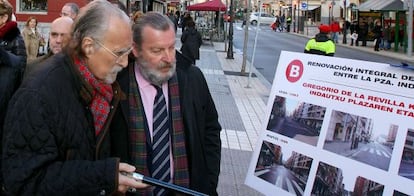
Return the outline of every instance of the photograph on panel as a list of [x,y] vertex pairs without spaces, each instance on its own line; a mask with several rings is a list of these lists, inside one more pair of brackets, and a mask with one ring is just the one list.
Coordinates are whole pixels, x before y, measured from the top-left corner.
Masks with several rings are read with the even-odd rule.
[[325,196],[332,195],[338,195],[342,196],[349,195],[367,196],[376,195],[382,195],[384,187],[383,185],[378,183],[359,176],[356,179],[349,176],[341,169],[325,163],[320,162],[318,167],[311,194],[312,196],[321,195]]
[[414,129],[408,129],[407,134],[405,140],[404,147],[400,163],[399,170],[398,174],[409,179],[414,180]]
[[316,175],[313,183],[313,187],[310,195],[321,195],[325,196],[332,195],[352,195],[351,189],[352,191],[353,180],[346,179],[344,175],[346,175],[343,170],[325,163],[320,162],[318,166]]
[[405,194],[396,190],[394,190],[393,196],[410,196],[407,194]]
[[384,170],[388,171],[396,136],[397,136],[398,126],[379,120],[374,122],[372,119],[339,111],[332,111],[324,144],[324,149],[346,157],[372,166]]
[[325,114],[327,108],[316,105],[303,102],[296,101],[292,99],[288,99],[280,96],[276,96],[273,104],[272,109],[267,127],[267,130],[280,134],[311,145],[316,146],[319,136]]
[[309,157],[296,152],[287,150],[278,145],[265,141],[264,140],[261,147],[260,152],[256,166],[254,175],[279,188],[294,195],[303,195],[306,185],[309,174],[310,169],[313,159]]
[[383,195],[384,185],[368,179],[360,176],[358,176],[355,182],[355,183],[353,191],[353,195],[369,196],[374,195]]

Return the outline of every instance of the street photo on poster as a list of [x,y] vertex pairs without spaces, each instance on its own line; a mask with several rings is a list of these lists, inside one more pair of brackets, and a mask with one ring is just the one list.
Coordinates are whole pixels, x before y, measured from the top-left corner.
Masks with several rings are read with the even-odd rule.
[[398,129],[398,125],[389,124],[378,121],[375,121],[369,118],[339,111],[333,110],[330,118],[324,145],[324,149],[346,157],[384,170],[388,170]]
[[403,151],[398,174],[409,179],[414,180],[414,129],[408,129],[405,141],[404,149]]
[[311,166],[313,159],[309,157],[294,151],[288,150],[280,146],[267,141],[263,141],[258,159],[255,168],[254,175],[263,180],[281,189],[294,195],[303,195],[309,175],[309,170]]
[[267,126],[267,130],[280,134],[311,145],[316,146],[319,136],[325,114],[327,108],[316,105],[308,103],[298,101],[280,96],[276,96],[274,100],[269,120]]
[[405,194],[395,190],[393,194],[393,196],[410,196],[407,194]]
[[343,170],[323,162],[320,162],[318,167],[316,176],[314,180],[312,191],[312,195],[324,195],[322,196],[335,195],[341,196],[350,195],[367,196],[376,195],[382,195],[383,193],[384,185],[378,183],[360,176],[355,179],[350,180],[346,178],[352,178]]

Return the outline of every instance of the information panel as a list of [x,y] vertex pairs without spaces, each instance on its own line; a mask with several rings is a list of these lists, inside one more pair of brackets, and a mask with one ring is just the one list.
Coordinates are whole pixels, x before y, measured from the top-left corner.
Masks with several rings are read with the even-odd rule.
[[282,51],[267,106],[266,117],[248,171],[245,184],[267,195],[414,195],[414,71],[379,63]]

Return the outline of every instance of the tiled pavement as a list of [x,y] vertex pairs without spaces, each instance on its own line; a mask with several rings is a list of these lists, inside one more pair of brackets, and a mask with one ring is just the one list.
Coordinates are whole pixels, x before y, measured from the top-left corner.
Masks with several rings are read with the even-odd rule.
[[[200,48],[200,59],[196,63],[204,73],[219,114],[219,120],[223,128],[221,132],[222,148],[222,156],[221,171],[218,190],[219,195],[240,196],[244,195],[248,196],[261,195],[261,194],[245,185],[244,182],[251,155],[260,130],[268,94],[270,89],[262,84],[259,78],[253,76],[250,80],[250,88],[247,88],[248,77],[230,74],[240,72],[242,61],[242,56],[235,54],[233,59],[226,59],[227,54],[224,50],[224,43],[213,42],[213,46],[207,42]],[[248,65],[246,72],[249,72]]]
[[[200,60],[197,60],[196,64],[203,72],[208,84],[218,112],[220,124],[222,125],[221,137],[222,143],[222,154],[221,171],[219,181],[218,192],[220,196],[250,196],[263,195],[244,184],[244,182],[251,157],[259,132],[265,112],[264,112],[270,90],[270,85],[261,77],[256,76],[252,77],[237,75],[241,71],[242,59],[241,54],[234,54],[234,59],[226,59],[227,53],[224,51],[225,47],[223,42],[215,42],[211,43],[207,41],[200,47]],[[180,32],[178,32],[176,48],[180,48]],[[248,63],[246,69],[246,73],[250,72]],[[246,86],[249,82],[249,87]]]
[[[219,114],[219,120],[223,128],[221,132],[222,148],[222,154],[221,171],[219,181],[218,192],[220,196],[254,196],[262,194],[244,184],[244,182],[254,147],[259,136],[263,120],[265,119],[265,110],[271,86],[253,67],[252,69],[253,77],[237,74],[240,73],[242,64],[242,55],[239,51],[234,53],[234,59],[227,59],[227,54],[224,50],[225,46],[223,42],[215,42],[211,43],[207,41],[201,46],[200,53],[200,60],[197,60],[196,64],[203,72],[208,84]],[[382,55],[397,58],[407,62],[414,62],[413,57],[409,57],[404,54],[400,53],[381,51]],[[358,49],[367,52],[375,53],[371,47],[359,47]],[[180,49],[180,39],[181,33],[177,32],[177,43],[176,47]],[[249,62],[246,62],[246,73],[249,73]],[[352,47],[348,45],[338,44],[347,47]],[[309,34],[307,37],[314,36]],[[299,34],[297,36],[305,36]]]

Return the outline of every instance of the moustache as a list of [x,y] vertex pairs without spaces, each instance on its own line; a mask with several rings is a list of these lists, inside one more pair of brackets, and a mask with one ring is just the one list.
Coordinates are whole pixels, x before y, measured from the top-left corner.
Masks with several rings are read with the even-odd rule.
[[170,68],[174,67],[174,63],[176,62],[171,63],[161,62],[163,63],[159,63],[158,68],[162,69],[163,68]]

